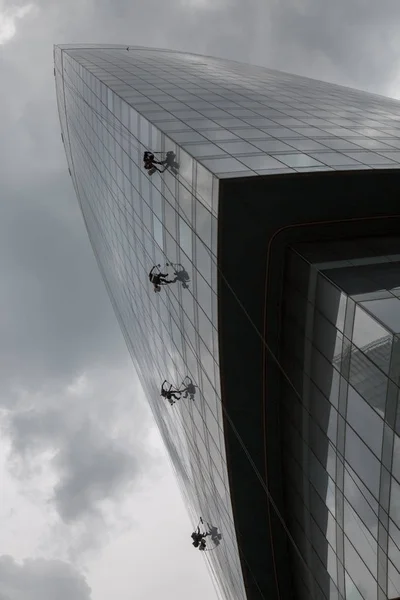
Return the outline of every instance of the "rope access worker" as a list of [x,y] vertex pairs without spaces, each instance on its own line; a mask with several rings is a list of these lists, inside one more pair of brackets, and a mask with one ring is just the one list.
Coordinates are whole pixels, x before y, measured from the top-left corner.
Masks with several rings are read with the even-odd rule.
[[176,400],[180,400],[181,398],[182,392],[179,390],[173,388],[172,384],[169,384],[169,389],[167,389],[163,386],[166,384],[168,385],[168,383],[165,379],[161,387],[161,393],[160,395],[168,400],[171,406],[175,404]]
[[[177,282],[177,277],[171,280],[167,280],[169,274],[160,272],[160,265],[154,265],[149,273],[149,278],[154,287],[154,292],[161,292],[161,285],[167,285]],[[153,272],[158,268],[158,272]]]
[[[144,167],[148,172],[150,176],[156,171],[163,173],[166,169],[170,168],[173,173],[177,175],[177,169],[179,166],[175,160],[176,156],[173,151],[168,151],[164,160],[160,161],[156,160],[154,153],[149,151],[145,151],[143,157]],[[165,167],[162,170],[155,165],[160,165]]]
[[205,550],[206,546],[206,542],[205,538],[210,534],[206,532],[207,533],[200,532],[200,527],[198,526],[196,531],[194,531],[191,535],[192,541],[193,539],[192,545],[200,550]]
[[163,170],[158,168],[156,165],[160,165],[164,164],[164,161],[156,161],[155,158],[154,154],[148,151],[145,151],[143,157],[144,167],[148,172],[149,175],[152,175],[155,171],[159,171],[160,173],[164,172],[165,168]]

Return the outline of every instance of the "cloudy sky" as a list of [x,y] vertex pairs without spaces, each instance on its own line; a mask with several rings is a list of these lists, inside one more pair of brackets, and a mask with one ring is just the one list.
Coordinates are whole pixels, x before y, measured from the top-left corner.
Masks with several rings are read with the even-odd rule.
[[133,600],[187,600],[213,600],[215,593],[200,554],[191,548],[188,538],[191,526],[129,358],[93,258],[66,167],[56,109],[52,57],[53,43],[121,43],[173,48],[237,59],[400,97],[400,3],[396,0],[195,0],[0,0],[0,280],[0,600]]

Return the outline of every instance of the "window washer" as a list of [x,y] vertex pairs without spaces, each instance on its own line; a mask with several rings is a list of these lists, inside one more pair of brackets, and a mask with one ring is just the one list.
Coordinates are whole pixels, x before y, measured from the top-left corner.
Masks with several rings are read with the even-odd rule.
[[[176,161],[176,154],[172,151],[168,151],[164,160],[160,161],[156,160],[154,153],[149,151],[145,151],[143,157],[144,167],[149,173],[150,176],[156,171],[163,173],[166,169],[170,168],[172,172],[176,175],[179,165]],[[162,169],[156,166],[158,165],[165,167]]]
[[204,533],[200,531],[200,527],[198,526],[196,531],[194,531],[191,535],[192,541],[193,539],[192,545],[200,550],[204,550],[206,546],[206,542],[205,538],[209,535],[207,532]]
[[[165,379],[161,387],[161,393],[160,395],[168,400],[171,406],[175,404],[176,400],[180,400],[181,398],[182,392],[179,390],[173,388],[172,384],[169,384],[168,383]],[[168,390],[167,388],[168,384],[169,386]]]
[[[176,276],[173,280],[168,280],[168,274],[160,272],[160,265],[154,265],[149,273],[149,278],[154,287],[154,292],[161,292],[161,285],[167,285],[177,282]],[[158,270],[158,272],[154,271]]]

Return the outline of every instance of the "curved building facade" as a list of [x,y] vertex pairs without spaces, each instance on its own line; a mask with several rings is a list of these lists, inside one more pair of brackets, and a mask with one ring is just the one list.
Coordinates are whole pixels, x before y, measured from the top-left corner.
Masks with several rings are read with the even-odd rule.
[[[234,62],[176,52],[127,46],[55,46],[55,76],[61,127],[70,173],[97,261],[144,390],[167,447],[195,526],[200,515],[223,535],[219,546],[207,541],[205,556],[223,598],[238,600],[304,598],[373,600],[400,597],[400,481],[397,336],[400,332],[400,213],[398,195],[400,180],[400,103],[346,88]],[[177,390],[195,384],[194,400],[182,397],[172,407],[159,393],[163,382]],[[157,264],[170,282],[155,294],[148,273]],[[154,152],[160,172],[149,173],[143,166],[143,152]]]

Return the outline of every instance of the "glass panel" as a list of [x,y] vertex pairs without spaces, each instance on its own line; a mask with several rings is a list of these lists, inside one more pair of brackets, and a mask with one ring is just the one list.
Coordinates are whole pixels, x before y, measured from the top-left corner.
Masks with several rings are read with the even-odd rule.
[[393,457],[392,472],[394,476],[400,483],[400,440],[399,436],[395,434],[394,436],[394,440]]
[[189,258],[192,259],[192,231],[183,219],[179,216],[179,234],[180,246]]
[[383,417],[385,413],[387,382],[387,378],[383,372],[377,367],[359,350],[353,347],[351,351],[350,368],[349,380],[352,385],[358,392]]
[[196,243],[196,266],[198,270],[205,279],[206,281],[211,283],[211,253],[210,251],[199,238],[197,235],[195,239]]
[[348,385],[347,412],[347,419],[350,424],[360,436],[363,440],[373,451],[379,458],[381,455],[382,449],[383,427],[383,421],[378,415],[352,387]]
[[207,205],[211,211],[212,208],[212,186],[213,178],[212,174],[201,165],[202,164],[197,163],[196,193],[196,196]]
[[338,372],[320,352],[316,351],[312,353],[311,378],[321,393],[331,401],[333,405],[337,408],[338,404],[339,387],[340,377]]
[[140,116],[139,118],[140,128],[140,138],[141,142],[146,149],[149,148],[151,151],[150,146],[150,128],[149,123],[144,117]]
[[390,516],[393,520],[396,525],[400,528],[400,486],[395,479],[392,478],[391,487],[390,510]]
[[395,298],[375,300],[362,303],[362,304],[368,311],[374,315],[386,326],[395,333],[400,333],[400,299]]
[[319,390],[314,385],[310,394],[311,400],[311,404],[310,411],[313,418],[317,421],[319,426],[334,444],[336,444],[337,422],[337,412]]
[[346,594],[346,600],[364,600],[363,596],[362,596],[353,582],[346,572],[345,576]]
[[398,599],[400,596],[400,574],[395,566],[389,561],[388,568],[388,599]]
[[376,501],[372,498],[359,480],[352,473],[347,467],[344,474],[344,493],[346,497],[364,523],[375,538],[377,537],[378,527],[378,506]]
[[348,425],[346,428],[346,459],[375,497],[378,497],[379,493],[380,464],[373,454],[352,429]]
[[211,219],[214,219],[209,211],[205,208],[203,204],[199,202],[196,202],[196,232],[198,236],[208,249],[211,249],[212,244],[211,235]]
[[320,273],[317,280],[317,288],[316,301],[318,309],[343,333],[347,296],[330,282]]
[[354,510],[345,499],[344,504],[344,529],[356,550],[376,579],[377,576],[377,543]]
[[365,600],[377,600],[377,584],[372,575],[367,568],[345,535],[345,567],[347,572],[356,584]]
[[180,149],[179,156],[179,173],[181,178],[185,181],[185,185],[191,190],[193,181],[193,158],[182,149]]
[[163,221],[162,202],[162,198],[161,193],[157,188],[153,187],[152,192],[152,198],[153,210],[155,214],[162,223]]
[[355,314],[353,337],[353,343],[359,348],[376,364],[387,373],[389,372],[391,344],[387,341],[391,339],[391,334],[359,306],[357,304]]
[[181,213],[184,220],[189,223],[192,223],[192,213],[194,201],[191,191],[188,187],[186,183],[183,186],[180,182],[178,185],[178,191],[179,205],[181,209],[182,213]]

